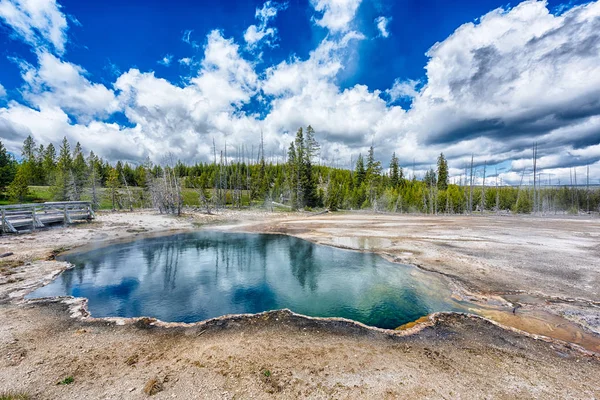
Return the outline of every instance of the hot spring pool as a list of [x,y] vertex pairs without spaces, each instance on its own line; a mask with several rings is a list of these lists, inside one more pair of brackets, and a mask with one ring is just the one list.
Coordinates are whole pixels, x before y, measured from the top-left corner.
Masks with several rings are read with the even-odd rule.
[[53,282],[29,294],[28,298],[48,297],[69,295],[89,298],[88,309],[94,317],[153,317],[170,322],[194,322],[229,314],[252,313],[288,308],[297,313],[319,317],[343,317],[378,327],[392,329],[436,311],[464,311],[464,306],[451,298],[451,291],[442,279],[413,267],[389,262],[377,255],[317,245],[304,240],[283,235],[251,234],[201,231],[139,240],[65,255],[59,258],[76,266],[63,272]]

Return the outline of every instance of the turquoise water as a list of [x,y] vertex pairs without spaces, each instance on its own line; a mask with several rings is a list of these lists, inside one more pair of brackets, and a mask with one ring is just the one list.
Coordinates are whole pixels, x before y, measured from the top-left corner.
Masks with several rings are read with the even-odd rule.
[[394,328],[436,311],[460,311],[462,306],[450,298],[450,291],[439,278],[413,267],[389,262],[374,254],[357,252],[317,245],[300,239],[282,235],[247,234],[202,231],[163,237],[142,239],[134,242],[116,244],[93,250],[65,255],[60,258],[76,266],[60,274],[56,280],[30,294],[29,298],[70,295],[89,298],[89,310],[94,317],[130,317],[147,316],[170,322],[194,322],[228,314],[252,313],[285,308],[305,315],[323,317],[344,317],[382,328]]

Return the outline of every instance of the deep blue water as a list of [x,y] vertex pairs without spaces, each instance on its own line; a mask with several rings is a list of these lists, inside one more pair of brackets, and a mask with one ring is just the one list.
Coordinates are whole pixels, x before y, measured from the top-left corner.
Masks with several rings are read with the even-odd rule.
[[65,271],[54,281],[30,294],[29,298],[69,295],[89,298],[89,311],[96,317],[127,317],[148,316],[171,322],[193,322],[227,314],[252,313],[285,308],[309,316],[350,318],[372,326],[394,328],[436,311],[457,311],[461,306],[450,298],[450,291],[436,276],[405,265],[392,263],[374,254],[357,252],[317,245],[300,239],[282,235],[245,234],[201,231],[164,237],[140,239],[134,242],[117,244],[93,250],[65,255],[60,258],[74,264],[75,268]]

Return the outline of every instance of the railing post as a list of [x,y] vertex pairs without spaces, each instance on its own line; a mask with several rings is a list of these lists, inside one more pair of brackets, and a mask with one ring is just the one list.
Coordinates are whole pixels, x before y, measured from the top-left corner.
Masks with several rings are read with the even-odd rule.
[[35,206],[36,205],[32,206],[32,212],[31,210],[32,216],[32,231],[35,231],[36,229],[36,213]]
[[63,217],[64,219],[63,221],[65,228],[67,225],[68,220],[67,215],[67,207],[66,203],[63,207]]
[[2,228],[2,233],[6,233],[7,232],[6,225],[5,214],[5,210],[3,209],[1,210]]

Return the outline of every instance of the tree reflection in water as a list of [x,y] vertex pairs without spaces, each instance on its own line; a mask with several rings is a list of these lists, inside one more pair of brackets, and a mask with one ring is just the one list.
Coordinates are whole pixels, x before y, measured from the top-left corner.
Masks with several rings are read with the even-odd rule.
[[142,239],[135,242],[118,244],[63,257],[77,267],[63,273],[51,284],[34,292],[29,297],[68,295],[87,297],[92,316],[151,316],[167,321],[191,322],[227,314],[260,312],[274,309],[289,308],[298,313],[314,316],[351,318],[374,326],[393,328],[434,311],[451,311],[460,309],[460,305],[451,299],[449,289],[435,276],[424,274],[411,267],[391,263],[376,255],[321,246],[290,236],[227,233],[221,232],[198,232],[164,237]]

